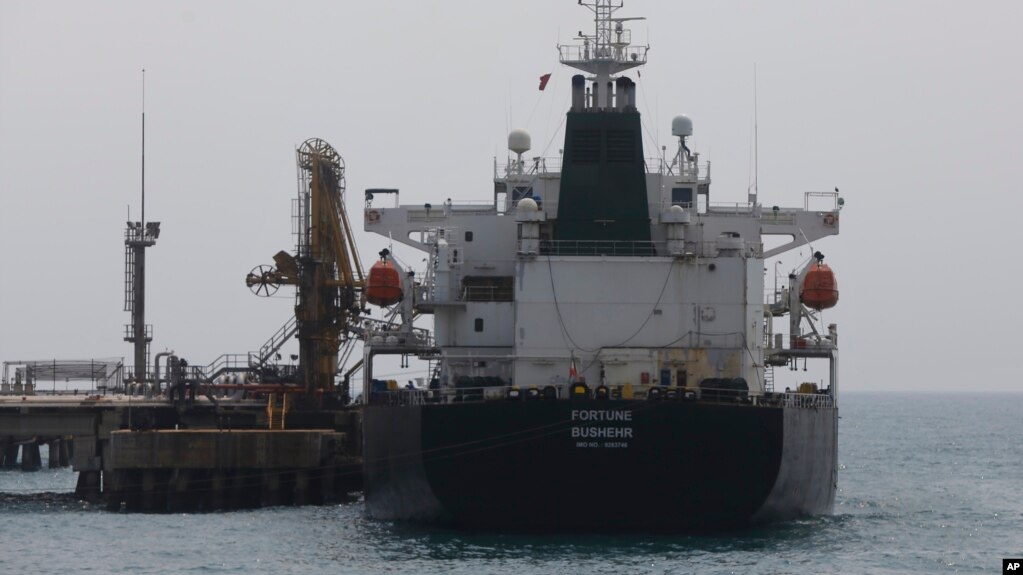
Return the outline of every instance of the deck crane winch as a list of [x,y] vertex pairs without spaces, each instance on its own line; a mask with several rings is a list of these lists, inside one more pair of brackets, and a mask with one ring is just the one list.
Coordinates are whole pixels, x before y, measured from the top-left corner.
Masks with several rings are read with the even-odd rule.
[[343,159],[327,142],[314,138],[304,142],[297,150],[299,185],[298,198],[294,205],[296,248],[294,255],[282,250],[273,256],[275,266],[259,266],[246,276],[246,283],[256,295],[270,296],[283,284],[296,286],[295,316],[300,350],[297,381],[306,393],[319,393],[336,397],[347,403],[347,389],[335,389],[339,350],[363,312],[361,301],[365,280],[344,203],[345,169]]

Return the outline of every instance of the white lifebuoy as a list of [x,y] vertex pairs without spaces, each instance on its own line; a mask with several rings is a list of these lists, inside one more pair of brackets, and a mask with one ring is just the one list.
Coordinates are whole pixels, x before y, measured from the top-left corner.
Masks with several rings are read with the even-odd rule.
[[365,217],[367,222],[374,223],[380,220],[381,215],[378,210],[367,210],[365,213]]

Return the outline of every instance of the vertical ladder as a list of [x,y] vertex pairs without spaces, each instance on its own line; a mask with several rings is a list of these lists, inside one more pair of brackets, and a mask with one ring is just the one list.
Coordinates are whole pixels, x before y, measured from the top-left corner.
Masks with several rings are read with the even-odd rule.
[[281,430],[285,429],[285,421],[286,415],[289,409],[289,395],[285,393],[269,393],[268,397],[267,413],[268,423],[269,430]]
[[125,278],[124,283],[125,287],[124,302],[124,311],[130,312],[134,312],[134,248],[126,243],[125,248]]
[[774,365],[766,365],[764,373],[764,392],[774,392]]

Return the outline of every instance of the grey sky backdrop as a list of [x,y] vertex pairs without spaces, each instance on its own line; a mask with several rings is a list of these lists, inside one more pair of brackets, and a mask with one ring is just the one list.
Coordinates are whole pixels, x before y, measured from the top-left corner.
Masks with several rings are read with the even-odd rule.
[[[147,219],[163,221],[163,235],[149,253],[149,322],[155,325],[154,349],[172,348],[199,364],[224,353],[254,350],[291,315],[291,293],[268,301],[249,294],[244,275],[280,249],[292,249],[290,203],[297,190],[293,148],[309,137],[323,137],[337,148],[348,164],[348,208],[358,214],[366,187],[398,187],[404,203],[490,198],[493,156],[503,157],[508,127],[524,127],[532,132],[535,154],[557,155],[571,72],[557,64],[555,44],[593,26],[589,15],[569,0],[488,1],[190,2],[0,1],[0,360],[127,356],[132,352],[123,337],[123,231],[128,203],[138,218],[140,69],[147,68]],[[744,202],[750,175],[754,62],[759,70],[760,196],[764,205],[802,206],[804,191],[840,188],[847,202],[840,236],[818,244],[838,273],[842,301],[826,318],[839,323],[844,390],[1019,390],[1020,273],[1014,248],[1020,233],[1023,114],[1023,1],[713,2],[630,0],[621,15],[649,17],[633,25],[635,41],[653,45],[637,96],[648,131],[671,149],[670,120],[675,113],[689,113],[695,124],[694,147],[713,163],[712,200]],[[357,241],[366,265],[386,242],[359,231]],[[538,76],[554,72],[547,92],[537,92]],[[419,266],[421,257],[406,250],[399,254]]]

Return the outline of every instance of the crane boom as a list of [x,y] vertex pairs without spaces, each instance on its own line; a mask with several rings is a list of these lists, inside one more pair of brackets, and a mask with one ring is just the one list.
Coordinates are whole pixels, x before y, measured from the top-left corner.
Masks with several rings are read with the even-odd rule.
[[[298,229],[295,255],[281,252],[274,256],[275,266],[260,266],[246,277],[246,283],[258,294],[272,294],[278,286],[284,284],[296,286],[295,314],[299,347],[298,381],[307,393],[334,394],[339,350],[341,344],[352,328],[352,320],[362,313],[359,303],[365,279],[344,204],[345,172],[343,159],[328,143],[320,139],[309,139],[296,150],[299,181],[297,208]],[[344,387],[339,393],[346,394]],[[349,398],[341,397],[343,403]]]

